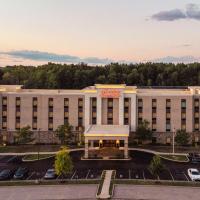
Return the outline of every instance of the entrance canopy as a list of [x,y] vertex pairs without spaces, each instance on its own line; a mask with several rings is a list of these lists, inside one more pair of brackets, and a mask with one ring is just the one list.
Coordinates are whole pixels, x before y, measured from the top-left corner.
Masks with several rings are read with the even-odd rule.
[[92,125],[87,129],[85,130],[84,135],[86,137],[128,137],[129,135],[129,125]]

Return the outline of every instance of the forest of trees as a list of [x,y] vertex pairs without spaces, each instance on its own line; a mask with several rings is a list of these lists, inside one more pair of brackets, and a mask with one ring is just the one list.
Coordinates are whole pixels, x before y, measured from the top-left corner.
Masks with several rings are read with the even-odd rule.
[[77,64],[76,65],[72,64],[60,64],[48,63],[48,64],[36,67],[30,66],[9,66],[0,68],[0,84],[17,84],[24,85],[25,88],[33,88],[62,89],[81,89],[88,86],[93,85],[96,83],[113,84],[117,84],[124,83],[128,85],[145,86],[177,86],[200,85],[200,63],[186,64],[177,64],[151,63],[129,64],[124,64],[112,63],[103,67],[101,66],[89,66],[83,63]]

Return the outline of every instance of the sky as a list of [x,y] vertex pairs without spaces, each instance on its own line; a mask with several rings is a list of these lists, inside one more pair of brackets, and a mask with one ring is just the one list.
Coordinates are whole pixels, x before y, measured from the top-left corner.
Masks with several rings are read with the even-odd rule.
[[97,64],[103,65],[112,62],[145,62],[149,61],[154,62],[193,62],[200,61],[200,0],[92,0],[0,0],[0,66],[13,65],[40,65],[48,62],[65,63],[76,63],[83,62],[96,65]]

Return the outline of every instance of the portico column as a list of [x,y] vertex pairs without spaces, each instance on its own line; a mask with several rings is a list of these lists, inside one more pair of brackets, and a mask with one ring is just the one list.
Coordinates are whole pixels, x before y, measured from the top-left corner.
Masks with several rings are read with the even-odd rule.
[[92,149],[94,146],[94,140],[92,140],[90,141],[91,147]]
[[128,139],[127,137],[124,141],[124,157],[127,158],[128,158]]
[[119,125],[124,125],[124,95],[122,94],[119,98]]
[[136,115],[137,111],[136,102],[136,96],[137,95],[133,94],[131,96],[131,131],[136,131],[136,122],[137,120]]
[[102,98],[99,96],[97,96],[97,125],[101,125],[102,123]]
[[88,140],[89,139],[85,138],[85,158],[88,158],[89,153],[88,152]]

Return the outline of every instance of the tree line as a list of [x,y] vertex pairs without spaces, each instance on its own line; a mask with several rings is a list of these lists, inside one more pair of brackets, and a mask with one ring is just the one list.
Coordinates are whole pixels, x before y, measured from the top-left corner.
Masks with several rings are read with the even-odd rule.
[[97,83],[108,84],[119,84],[124,83],[128,85],[145,86],[189,86],[200,85],[200,63],[184,64],[175,64],[171,63],[167,64],[161,63],[150,63],[128,64],[111,63],[111,64],[104,66],[89,66],[83,63],[77,64],[62,64],[48,63],[48,64],[36,67],[32,66],[9,66],[0,68],[0,84],[17,84],[24,85],[25,88],[45,89],[81,89],[88,86],[93,85]]

